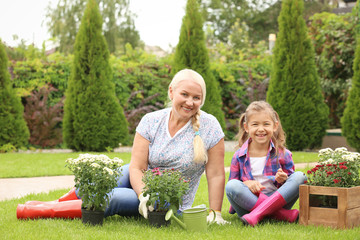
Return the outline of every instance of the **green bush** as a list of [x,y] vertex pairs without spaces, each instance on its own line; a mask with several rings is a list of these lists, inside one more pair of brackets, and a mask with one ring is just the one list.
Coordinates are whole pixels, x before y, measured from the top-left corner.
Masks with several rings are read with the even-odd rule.
[[355,26],[357,22],[353,15],[354,14],[336,15],[337,14],[322,12],[311,17],[311,23],[309,26],[309,34],[315,49],[315,61],[317,66],[323,93],[330,111],[329,115],[330,123],[330,127],[335,128],[341,127],[340,122],[340,118],[342,117],[345,105],[345,101],[348,95],[348,91],[350,86],[350,80],[353,74],[352,68],[354,59],[355,44]]
[[8,71],[8,59],[5,50],[4,46],[0,40],[0,127],[0,147],[6,144],[10,144],[18,148],[26,145],[29,137],[29,131],[26,125],[26,123],[23,117],[23,113],[24,109],[19,97],[16,94],[13,88],[12,84],[10,80],[10,75]]
[[287,145],[290,150],[302,150],[306,148],[313,148],[321,145],[322,139],[326,133],[326,129],[328,125],[328,108],[324,101],[321,91],[319,79],[315,63],[314,49],[308,36],[304,18],[303,17],[303,0],[286,0],[282,2],[282,7],[280,15],[278,19],[279,23],[279,31],[274,50],[273,68],[267,94],[267,100],[279,114],[284,130],[287,136]]
[[221,86],[222,98],[223,105],[222,109],[225,115],[226,123],[226,138],[232,140],[238,132],[238,121],[240,116],[245,110],[249,103],[256,100],[265,100],[271,68],[271,56],[267,51],[267,46],[264,42],[260,42],[253,47],[248,43],[247,47],[241,50],[235,49],[230,45],[226,45],[222,43],[216,45],[216,48],[210,49],[211,67],[213,74]]
[[61,126],[63,115],[63,99],[54,105],[49,107],[48,102],[48,98],[51,93],[58,90],[50,86],[45,86],[38,90],[39,91],[34,90],[30,96],[26,97],[26,100],[24,116],[30,131],[30,136],[29,143],[33,145],[37,145],[43,147],[54,147],[62,143],[62,131]]
[[76,39],[74,49],[74,58],[73,65],[66,92],[66,96],[64,109],[63,132],[63,138],[67,146],[72,149],[86,151],[105,151],[107,147],[117,147],[120,143],[125,144],[129,144],[129,137],[126,120],[123,111],[115,94],[115,89],[112,80],[112,70],[109,61],[109,51],[104,37],[102,34],[102,18],[99,11],[99,8],[95,0],[89,0],[86,7]]
[[119,58],[111,57],[110,61],[113,68],[114,75],[113,80],[115,84],[115,89],[116,95],[125,111],[125,115],[129,124],[129,132],[134,135],[135,129],[143,115],[149,112],[164,108],[165,104],[168,100],[167,91],[167,87],[171,79],[171,68],[167,63],[166,58],[162,59],[158,59],[153,55],[147,53],[141,50],[133,50],[130,45],[127,45],[127,53]]
[[206,85],[206,99],[202,110],[215,116],[224,130],[225,130],[225,119],[222,110],[221,90],[218,83],[210,70],[209,54],[205,42],[205,35],[203,29],[203,20],[199,8],[199,6],[196,0],[187,0],[186,13],[183,19],[180,33],[179,42],[176,48],[173,65],[173,74],[185,68],[189,68],[195,70],[204,78]]
[[342,126],[342,133],[345,137],[350,146],[354,147],[358,151],[360,151],[360,31],[360,27],[358,22],[360,17],[359,8],[359,1],[356,7],[358,15],[356,17],[358,25],[357,27],[358,32],[357,33],[355,57],[353,68],[354,74],[352,79],[351,86],[348,99],[347,97],[344,114],[341,120]]
[[15,146],[9,143],[7,144],[3,144],[5,145],[0,146],[0,153],[8,153],[15,152],[17,150]]

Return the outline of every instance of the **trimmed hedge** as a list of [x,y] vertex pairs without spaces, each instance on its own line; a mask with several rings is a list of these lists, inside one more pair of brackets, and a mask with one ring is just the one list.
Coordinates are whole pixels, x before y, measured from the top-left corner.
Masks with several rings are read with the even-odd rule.
[[8,59],[5,50],[4,46],[0,40],[0,127],[0,147],[6,145],[10,144],[17,148],[21,147],[26,145],[29,137],[29,131],[27,127],[26,123],[23,117],[24,108],[21,103],[20,99],[16,94],[14,90],[10,80],[10,76],[8,70]]
[[128,144],[129,137],[126,118],[115,94],[115,90],[112,80],[111,66],[109,62],[109,51],[107,47],[106,41],[102,33],[102,19],[97,2],[94,0],[89,0],[86,7],[76,39],[74,49],[74,58],[72,71],[69,79],[64,108],[63,131],[63,138],[68,148],[80,151],[104,151],[110,148],[118,147],[119,143]]

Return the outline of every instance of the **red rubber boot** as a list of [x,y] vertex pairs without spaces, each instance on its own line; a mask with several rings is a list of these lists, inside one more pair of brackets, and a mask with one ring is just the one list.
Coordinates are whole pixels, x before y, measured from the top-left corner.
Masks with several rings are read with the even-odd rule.
[[243,223],[249,225],[254,226],[266,216],[271,214],[281,209],[286,203],[285,199],[284,199],[280,193],[276,191],[276,192],[262,202],[249,213],[244,215],[240,218]]
[[82,200],[68,200],[70,201],[58,202],[55,201],[51,202],[43,202],[36,205],[26,204],[19,204],[17,207],[17,219],[25,219],[48,218],[70,218],[72,219],[77,218],[81,218],[81,208]]
[[60,202],[72,200],[78,200],[79,198],[77,196],[75,191],[75,187],[73,188],[67,193],[59,198],[58,201]]

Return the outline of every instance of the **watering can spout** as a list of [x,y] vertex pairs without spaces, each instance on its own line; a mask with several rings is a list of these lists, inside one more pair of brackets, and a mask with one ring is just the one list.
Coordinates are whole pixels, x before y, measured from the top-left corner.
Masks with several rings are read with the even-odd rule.
[[165,219],[168,221],[170,218],[176,221],[182,228],[186,230],[187,229],[185,224],[178,219],[174,214],[172,209],[170,209],[166,214]]

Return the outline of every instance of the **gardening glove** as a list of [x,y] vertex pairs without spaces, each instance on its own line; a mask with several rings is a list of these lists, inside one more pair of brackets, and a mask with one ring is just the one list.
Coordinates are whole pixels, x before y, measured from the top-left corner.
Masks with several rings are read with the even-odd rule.
[[221,212],[219,211],[215,211],[215,219],[213,222],[214,216],[214,212],[212,211],[210,211],[209,215],[207,217],[207,221],[208,223],[212,223],[214,222],[218,224],[218,225],[231,224],[231,222],[229,222],[223,219],[221,215]]
[[148,219],[148,211],[147,202],[149,199],[150,195],[147,195],[144,197],[142,192],[139,196],[139,199],[140,203],[138,209],[140,214],[146,219]]

